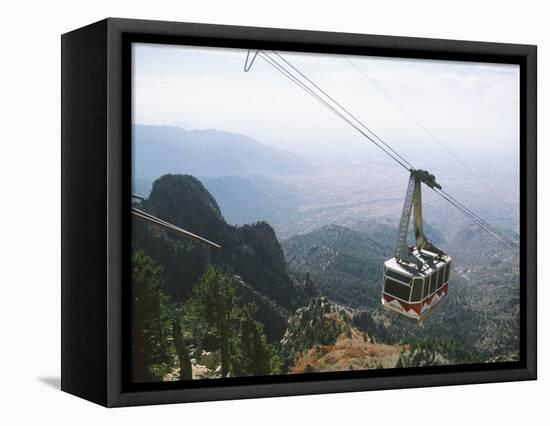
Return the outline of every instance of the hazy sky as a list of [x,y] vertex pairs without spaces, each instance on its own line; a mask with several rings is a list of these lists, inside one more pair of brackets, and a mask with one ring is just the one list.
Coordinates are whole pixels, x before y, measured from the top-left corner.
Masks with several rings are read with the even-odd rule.
[[[174,125],[187,129],[211,128],[244,134],[264,143],[285,149],[324,154],[338,151],[352,154],[359,150],[376,155],[377,148],[366,143],[363,137],[258,57],[249,73],[242,72],[247,50],[141,44],[136,44],[133,49],[134,67],[134,123]],[[424,60],[392,59],[373,57],[350,57],[355,64],[421,122],[456,154],[469,158],[490,153],[503,158],[517,160],[519,145],[519,66]],[[305,54],[282,52],[284,56],[333,97],[345,106],[407,158],[414,159],[424,156],[449,159],[449,154],[439,146],[377,87],[340,55]]]

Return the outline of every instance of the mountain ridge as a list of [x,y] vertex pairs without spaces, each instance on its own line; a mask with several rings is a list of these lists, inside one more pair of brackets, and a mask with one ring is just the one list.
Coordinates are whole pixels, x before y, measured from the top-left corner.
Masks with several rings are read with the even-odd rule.
[[299,174],[312,169],[313,166],[295,154],[263,144],[247,136],[213,129],[199,130],[187,130],[172,126],[134,125],[132,138],[133,176],[140,177],[134,183],[134,187],[145,193],[154,180],[162,175],[183,173],[203,177],[215,177],[237,175],[288,175]]
[[[307,301],[309,296],[306,288],[293,280],[288,273],[282,249],[272,228],[265,222],[259,222],[238,227],[226,223],[215,200],[199,180],[189,175],[165,175],[155,181],[150,196],[138,205],[142,209],[176,225],[221,244],[223,250],[211,250],[200,244],[182,239],[138,220],[134,220],[134,242],[136,246],[164,267],[166,291],[176,300],[182,302],[188,298],[194,285],[210,265],[239,276],[243,283],[241,293],[246,300],[255,301],[261,299],[259,316],[263,318],[271,318],[270,325],[278,331],[270,336],[274,338],[281,335],[284,330],[283,324],[284,316]],[[271,301],[275,302],[284,311],[274,310]]]

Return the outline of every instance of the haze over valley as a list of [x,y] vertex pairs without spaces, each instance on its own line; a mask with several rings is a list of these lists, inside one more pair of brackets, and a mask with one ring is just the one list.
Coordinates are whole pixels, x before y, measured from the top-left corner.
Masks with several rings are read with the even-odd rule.
[[[265,220],[273,226],[279,238],[284,239],[297,234],[310,232],[321,226],[335,224],[359,228],[364,221],[376,220],[397,225],[409,174],[378,154],[355,161],[331,160],[314,156],[299,155],[262,144],[250,138],[217,130],[190,131],[168,126],[139,126],[134,127],[134,190],[143,195],[147,195],[155,178],[167,173],[186,173],[198,176],[218,201],[227,221],[237,225]],[[492,224],[517,233],[518,218],[517,172],[507,164],[510,160],[494,160],[483,163],[483,168],[475,167],[483,160],[477,159],[469,166],[482,181],[451,159],[442,156],[424,160],[418,167],[425,168],[434,174],[445,189]],[[423,189],[424,219],[438,228],[445,228],[446,237],[454,237],[458,228],[466,226],[471,222],[429,189]]]
[[[432,241],[452,256],[454,264],[449,297],[436,312],[420,324],[386,311],[379,305],[383,262],[393,256],[397,226],[408,178],[407,174],[385,162],[329,160],[313,156],[303,156],[266,146],[247,137],[216,130],[188,131],[172,126],[134,126],[133,162],[134,168],[134,191],[146,198],[139,207],[168,221],[221,244],[221,254],[208,254],[207,249],[185,242],[138,222],[134,226],[135,246],[163,267],[166,293],[179,304],[188,300],[197,281],[210,265],[234,271],[240,281],[239,300],[253,302],[268,339],[278,350],[286,372],[329,371],[352,368],[382,368],[457,363],[517,360],[519,318],[518,257],[425,188],[424,193],[425,232]],[[487,195],[478,185],[469,187],[470,176],[450,169],[444,176],[452,177],[453,194],[513,238],[518,238],[513,193],[499,199]],[[220,377],[200,356],[193,363],[194,378]],[[502,189],[515,177],[502,171],[487,181]],[[319,334],[305,336],[302,326],[308,321],[318,322]],[[164,376],[167,381],[180,377],[175,371]]]

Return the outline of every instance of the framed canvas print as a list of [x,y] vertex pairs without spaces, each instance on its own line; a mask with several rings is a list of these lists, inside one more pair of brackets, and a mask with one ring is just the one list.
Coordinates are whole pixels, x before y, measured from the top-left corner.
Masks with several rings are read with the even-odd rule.
[[62,36],[62,390],[107,406],[118,406],[536,379],[536,46],[118,19],[107,19]]

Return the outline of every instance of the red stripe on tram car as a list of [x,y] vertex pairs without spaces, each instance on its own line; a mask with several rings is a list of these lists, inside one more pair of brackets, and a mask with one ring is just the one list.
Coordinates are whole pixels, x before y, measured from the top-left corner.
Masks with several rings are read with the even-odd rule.
[[428,305],[428,309],[431,308],[433,300],[437,294],[440,300],[446,296],[448,292],[448,283],[446,283],[438,290],[433,295],[428,297],[423,303],[424,305]]
[[393,301],[397,301],[405,311],[414,311],[417,315],[421,315],[423,306],[428,305],[428,311],[432,306],[432,302],[436,295],[439,297],[439,301],[448,295],[448,283],[446,283],[434,294],[423,301],[418,303],[407,303],[388,295],[384,293],[383,296],[384,300],[388,303]]
[[414,303],[412,304],[404,302],[398,299],[392,297],[386,294],[383,295],[385,301],[389,303],[393,301],[397,301],[405,311],[413,310],[417,315],[420,315],[421,309],[421,303]]

